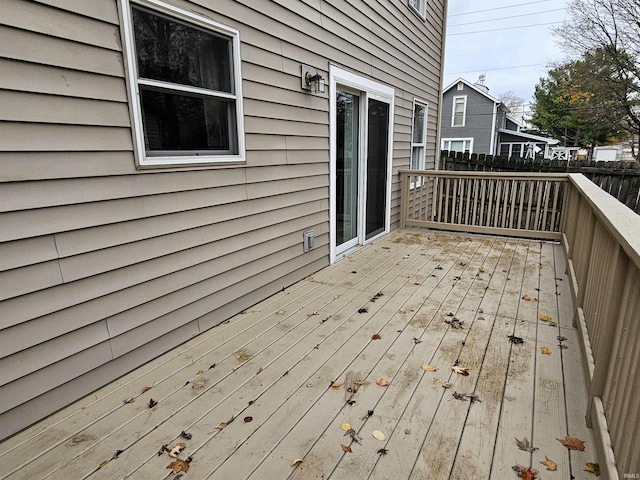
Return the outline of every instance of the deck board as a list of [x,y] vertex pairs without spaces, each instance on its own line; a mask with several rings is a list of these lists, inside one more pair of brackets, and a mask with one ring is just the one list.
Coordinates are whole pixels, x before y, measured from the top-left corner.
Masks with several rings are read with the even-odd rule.
[[[0,479],[131,479],[166,478],[171,457],[156,454],[162,445],[188,444],[180,458],[193,457],[185,478],[212,479],[314,478],[333,479],[512,478],[515,462],[541,470],[545,455],[558,463],[558,476],[581,478],[585,462],[597,461],[592,433],[585,425],[586,391],[577,334],[571,323],[572,305],[561,246],[552,242],[409,229],[395,231],[247,310],[0,444]],[[568,452],[555,438],[569,434],[584,439],[587,452]],[[540,449],[532,454],[518,450],[514,437],[527,437]],[[362,445],[352,441],[340,427],[348,422],[362,439]],[[455,400],[453,392],[477,394],[480,402]],[[456,363],[469,369],[469,376],[460,376],[451,370]],[[448,324],[454,315],[465,323],[459,330]],[[510,343],[509,334],[524,338],[522,346]],[[567,336],[566,349],[559,349],[557,335]],[[371,435],[373,430],[381,430],[387,438],[382,442]],[[552,317],[552,325],[537,318],[540,312]],[[422,363],[439,367],[434,373],[421,369]],[[193,434],[190,440],[180,439],[182,430]],[[548,346],[553,354],[543,356],[540,347]],[[381,377],[389,382],[388,387],[375,384]],[[293,468],[290,463],[299,457],[305,460]],[[159,403],[151,409],[147,405],[151,397]],[[351,446],[352,452],[344,452],[340,444]],[[215,427],[233,418],[225,429]]]

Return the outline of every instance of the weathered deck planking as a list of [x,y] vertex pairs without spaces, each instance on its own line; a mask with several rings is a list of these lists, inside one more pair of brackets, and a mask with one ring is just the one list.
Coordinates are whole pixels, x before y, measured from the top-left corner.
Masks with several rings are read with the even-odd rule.
[[[141,479],[174,477],[166,467],[173,459],[158,450],[184,440],[187,445],[180,458],[193,457],[184,479],[288,478],[293,479],[517,478],[511,467],[517,463],[544,471],[539,462],[547,456],[558,463],[558,476],[582,478],[585,462],[596,461],[593,437],[584,422],[586,390],[576,330],[571,325],[572,308],[561,247],[555,243],[411,229],[395,231],[245,311],[56,414],[0,444],[0,479]],[[555,438],[569,434],[586,440],[586,452],[569,452]],[[519,450],[514,439],[526,437],[540,450],[530,453]],[[340,427],[347,422],[361,438],[361,444],[352,440]],[[480,401],[457,400],[452,393],[476,394]],[[467,377],[452,372],[455,363],[470,370]],[[465,322],[462,329],[448,324],[454,316]],[[567,336],[566,349],[559,349],[557,335]],[[524,344],[511,344],[508,335],[523,337]],[[555,326],[537,318],[540,313],[551,316]],[[383,442],[371,436],[374,429],[385,433]],[[422,363],[438,367],[436,372],[422,370]],[[543,345],[551,349],[551,356],[540,353]],[[188,441],[179,435],[184,430],[193,436]],[[390,382],[387,386],[376,385],[379,378]],[[296,466],[290,464],[297,458],[305,460]],[[150,398],[159,403],[149,408]]]

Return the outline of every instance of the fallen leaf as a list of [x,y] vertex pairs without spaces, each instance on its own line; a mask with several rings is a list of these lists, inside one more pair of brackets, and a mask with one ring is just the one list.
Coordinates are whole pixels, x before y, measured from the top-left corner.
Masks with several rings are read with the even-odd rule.
[[519,476],[524,480],[533,480],[536,478],[537,472],[536,470],[533,470],[527,467],[528,468],[526,468],[520,472]]
[[124,401],[125,404],[134,403],[135,401],[136,400],[132,397],[129,398],[125,400]]
[[256,373],[256,375],[261,373],[263,370],[263,369],[261,366]]
[[401,314],[405,314],[407,313],[406,310],[402,310],[402,309],[397,312]]
[[304,462],[304,460],[300,458],[296,459],[294,459],[291,464],[292,467],[294,467]]
[[155,407],[158,403],[157,401],[152,398],[150,398],[148,405],[149,408],[151,408]]
[[349,435],[352,439],[352,440],[361,445],[362,443],[362,439],[353,428],[348,429],[344,435],[344,436]]
[[353,450],[349,446],[341,444],[342,449],[344,452],[351,453],[352,451]]
[[110,460],[106,460],[101,463],[100,464],[98,468],[102,468],[108,464]]
[[546,322],[550,322],[552,321],[552,317],[543,314],[539,314],[538,317],[539,319],[544,321]]
[[348,423],[343,423],[340,428],[345,431],[347,431],[351,429],[352,428],[350,424]]
[[444,382],[443,384],[442,382],[442,387],[446,389],[450,388],[452,385],[452,384],[448,382]]
[[413,341],[415,345],[416,343],[416,345],[423,342],[422,341],[422,340],[419,339],[415,337],[413,337]]
[[459,366],[453,366],[452,369],[454,372],[463,376],[467,376],[469,375],[468,368],[464,368]]
[[196,373],[196,375],[200,375],[204,373],[204,370],[198,370]]
[[153,387],[150,386],[144,386],[142,389],[142,393],[144,393],[148,391]]
[[377,333],[375,334],[371,337],[373,341],[374,340],[380,340],[381,338],[381,336]]
[[511,343],[516,344],[523,344],[524,342],[524,340],[520,337],[518,337],[514,335],[509,335],[508,337]]
[[388,451],[388,450],[384,448],[382,448],[377,451],[378,454],[384,455],[389,452]]
[[552,353],[548,347],[544,346],[542,347],[541,348],[541,353],[545,355],[551,355],[551,353]]
[[216,429],[221,430],[227,427],[227,423],[223,422],[220,422],[216,427]]
[[561,343],[557,345],[559,346],[558,347],[561,349],[566,349],[569,347],[566,345]]
[[189,468],[189,463],[184,460],[179,459],[172,462],[165,468],[170,469],[171,469],[174,474],[176,473],[183,472],[188,472]]
[[562,336],[557,336],[557,340],[560,342],[566,341],[567,339],[566,337]]
[[243,421],[246,423],[248,423],[252,421],[253,419],[253,417],[249,416],[245,417],[244,417]]
[[519,449],[527,452],[532,453],[537,450],[538,450],[538,448],[531,445],[526,437],[524,437],[523,440],[518,440],[516,437],[515,439]]
[[462,393],[459,393],[456,391],[455,390],[452,394],[453,397],[458,400],[465,401],[466,401],[466,395]]
[[384,433],[379,430],[375,430],[372,432],[372,436],[377,439],[377,440],[382,441],[386,440],[386,435],[385,437]]
[[333,388],[338,388],[342,386],[344,384],[340,383],[332,382],[330,386]]
[[470,393],[468,394],[465,395],[465,396],[470,399],[471,403],[480,402],[481,404],[481,401],[478,395]]
[[389,384],[389,382],[381,378],[376,383],[380,386],[388,386]]
[[532,299],[526,294],[524,295],[523,295],[522,299],[526,301],[530,301]]
[[584,471],[595,474],[596,476],[600,476],[600,472],[599,463],[587,463],[587,468],[584,469]]
[[545,465],[546,469],[550,471],[556,471],[557,469],[557,464],[545,456],[545,460],[543,461],[538,462],[544,465]]
[[561,439],[559,438],[556,439],[570,450],[574,450],[583,451],[585,450],[585,445],[583,441],[575,437],[567,436]]
[[181,433],[181,437],[187,439],[187,440],[191,440],[192,438],[192,434],[185,431],[182,431]]
[[365,308],[360,308],[358,311],[358,313],[363,314],[363,313],[367,313],[369,311]]
[[438,368],[425,363],[423,363],[421,367],[422,367],[423,370],[431,372],[434,372],[438,370]]
[[186,444],[183,442],[178,442],[169,453],[171,457],[177,458],[181,451],[185,448],[186,448]]

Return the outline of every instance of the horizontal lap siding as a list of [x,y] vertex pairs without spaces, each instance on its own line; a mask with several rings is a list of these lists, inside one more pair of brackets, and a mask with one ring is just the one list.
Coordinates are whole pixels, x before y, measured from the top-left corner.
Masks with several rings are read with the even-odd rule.
[[[426,25],[408,9],[406,2],[345,1],[172,1],[176,5],[240,30],[243,83],[246,165],[190,170],[136,170],[116,0],[42,0],[31,2],[10,0],[10,14],[0,17],[0,69],[8,74],[0,76],[0,305],[0,438],[8,435],[205,330],[328,263],[329,227],[329,93],[313,95],[300,89],[300,63],[316,66],[327,79],[330,62],[396,88],[394,171],[409,164],[412,103],[414,96],[428,101],[428,165],[434,162],[443,5],[431,1]],[[316,248],[303,254],[302,231],[315,229]],[[397,217],[399,185],[394,176],[392,218]]]

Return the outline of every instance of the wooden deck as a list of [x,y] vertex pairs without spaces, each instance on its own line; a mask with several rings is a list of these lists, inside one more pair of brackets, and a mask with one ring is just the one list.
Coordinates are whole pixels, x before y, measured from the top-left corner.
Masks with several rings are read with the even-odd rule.
[[[594,439],[584,420],[587,396],[578,337],[572,325],[572,306],[562,250],[558,243],[420,230],[399,230],[290,287],[23,432],[0,444],[0,479],[156,479],[167,478],[196,479],[501,479],[518,478],[511,465],[520,464],[540,470],[540,478],[595,478],[583,470],[588,462],[597,462]],[[187,473],[171,474],[167,467],[174,459],[162,451],[162,445],[175,446],[179,441],[187,444],[179,458],[192,457]],[[568,434],[586,441],[586,451],[570,451],[556,440]],[[519,450],[514,437],[529,439],[539,450],[529,453]],[[547,472],[539,462],[548,457],[558,464],[558,472]],[[347,422],[362,440],[355,443],[340,426]],[[480,401],[456,400],[453,392],[477,395]],[[455,364],[468,369],[468,377],[452,372]],[[524,344],[512,344],[508,335],[522,337]],[[454,316],[463,324],[461,329],[449,325]],[[385,441],[372,437],[374,429],[384,433]],[[437,367],[437,371],[424,371],[422,364]],[[567,337],[561,349],[557,336]],[[383,378],[388,386],[376,384]],[[192,438],[180,438],[183,431]]]

